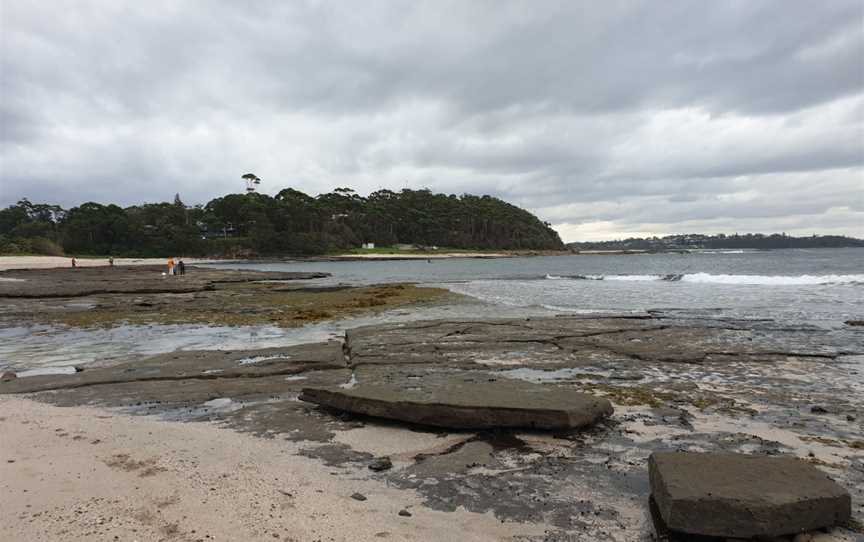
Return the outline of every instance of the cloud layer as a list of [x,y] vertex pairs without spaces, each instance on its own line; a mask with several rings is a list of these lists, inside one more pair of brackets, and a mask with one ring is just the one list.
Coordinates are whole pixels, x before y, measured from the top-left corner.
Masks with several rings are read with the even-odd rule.
[[0,14],[0,205],[22,198],[72,205],[88,200],[128,204],[171,199],[176,191],[190,204],[243,188],[240,174],[254,170],[271,194],[288,185],[313,194],[346,185],[365,193],[380,188],[424,187],[451,193],[490,193],[526,207],[557,227],[566,241],[691,231],[772,231],[864,234],[864,6],[859,2],[606,2],[317,2],[72,2],[52,11],[25,0],[2,0]]

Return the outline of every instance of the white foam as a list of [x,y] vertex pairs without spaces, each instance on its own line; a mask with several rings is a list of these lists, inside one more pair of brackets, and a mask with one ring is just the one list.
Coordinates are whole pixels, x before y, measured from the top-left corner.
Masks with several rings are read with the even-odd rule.
[[623,281],[655,281],[660,280],[664,277],[660,275],[608,275],[604,277],[603,276],[604,280]]
[[[581,275],[574,277],[578,279],[633,282],[658,281],[699,283],[712,284],[755,285],[779,286],[788,285],[814,285],[864,283],[864,274],[826,275],[802,275],[798,276],[766,275],[715,274],[701,272],[689,274],[643,275]],[[546,279],[562,279],[562,277],[547,274]]]
[[834,275],[811,275],[789,276],[767,275],[743,275],[697,273],[693,274],[685,274],[680,280],[684,282],[699,283],[728,284],[771,285],[810,285],[833,284],[846,284],[860,282],[864,282],[864,274]]

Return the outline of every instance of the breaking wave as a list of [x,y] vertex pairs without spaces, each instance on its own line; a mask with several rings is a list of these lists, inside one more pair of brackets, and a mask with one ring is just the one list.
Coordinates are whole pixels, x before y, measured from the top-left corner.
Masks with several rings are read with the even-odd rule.
[[594,280],[617,281],[652,281],[681,282],[713,284],[756,285],[815,285],[838,284],[864,284],[864,274],[832,275],[807,275],[793,276],[771,275],[710,274],[706,273],[691,273],[693,274],[611,275],[570,275],[566,276],[546,275],[547,280]]

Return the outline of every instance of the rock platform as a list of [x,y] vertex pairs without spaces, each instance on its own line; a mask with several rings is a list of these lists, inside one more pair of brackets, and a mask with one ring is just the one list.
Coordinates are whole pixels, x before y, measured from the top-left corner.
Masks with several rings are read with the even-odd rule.
[[[530,541],[601,540],[620,542],[656,539],[646,503],[652,491],[648,456],[684,449],[769,457],[795,456],[816,464],[812,493],[793,493],[812,486],[797,469],[781,476],[784,483],[760,485],[770,503],[797,494],[814,508],[792,513],[793,519],[826,518],[827,502],[836,522],[845,517],[840,493],[818,489],[826,474],[851,493],[851,521],[821,539],[848,542],[864,533],[864,432],[861,387],[864,338],[859,327],[818,328],[771,321],[722,318],[710,311],[682,313],[671,309],[646,315],[585,315],[512,319],[448,319],[389,323],[352,329],[333,341],[275,348],[225,351],[191,350],[113,360],[76,373],[21,377],[0,383],[0,394],[17,393],[58,405],[100,405],[122,413],[156,415],[170,420],[203,421],[298,445],[301,454],[330,465],[335,476],[376,478],[391,488],[405,489],[421,497],[423,506],[412,509],[415,518],[427,508],[439,511],[467,510],[538,527],[538,536]],[[614,414],[573,430],[480,426],[473,428],[409,425],[400,420],[423,423],[416,415],[431,398],[444,396],[441,386],[453,386],[452,403],[506,407],[519,401],[518,393],[554,408],[561,421],[568,407],[563,401],[585,394],[599,401],[590,412],[606,413],[605,400],[614,406]],[[361,395],[374,387],[400,394],[389,419],[356,415],[300,400],[321,389],[346,398]],[[229,299],[260,299],[261,293],[255,284],[242,284]],[[219,301],[206,306],[215,313],[243,307]],[[183,294],[169,294],[171,311],[182,310]],[[714,495],[729,476],[701,487]],[[465,413],[458,410],[446,423],[457,427]],[[370,469],[382,457],[390,459],[390,468]],[[761,482],[764,469],[750,470],[751,481]],[[696,508],[701,517],[722,512]],[[159,305],[134,310],[162,310]]]

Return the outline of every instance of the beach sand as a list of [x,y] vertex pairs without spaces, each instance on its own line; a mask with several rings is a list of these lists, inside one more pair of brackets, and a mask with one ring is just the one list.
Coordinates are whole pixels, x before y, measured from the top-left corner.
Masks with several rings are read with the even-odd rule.
[[[461,258],[501,258],[510,257],[515,254],[501,253],[442,253],[432,254],[382,254],[378,253],[362,254],[348,254],[324,257],[324,259],[335,260],[415,260]],[[0,256],[0,270],[13,269],[38,269],[62,267],[71,267],[71,257],[51,256]],[[115,258],[114,262],[116,266],[127,265],[167,265],[167,258]],[[107,266],[108,262],[107,258],[83,258],[77,258],[77,265],[82,267]],[[184,258],[184,262],[188,265],[203,263],[225,261],[221,260],[194,258]],[[313,261],[317,258],[308,258]]]
[[[149,417],[132,417],[90,407],[59,408],[19,397],[0,397],[0,512],[0,539],[12,541],[131,540],[294,540],[298,541],[431,540],[510,540],[519,535],[542,535],[542,526],[498,521],[492,514],[435,511],[424,507],[414,491],[393,489],[369,477],[368,470],[328,467],[317,460],[295,455],[302,444],[245,435],[207,423],[181,423],[160,421]],[[367,501],[351,499],[353,493],[362,493]],[[400,510],[410,511],[411,517],[398,516]]]
[[[49,256],[0,256],[0,270],[13,269],[40,269],[62,267],[71,267],[71,257]],[[114,262],[116,266],[127,265],[167,265],[167,258],[115,258]],[[81,267],[109,266],[107,258],[77,258],[77,265]],[[187,258],[183,261],[188,265],[199,263],[214,261],[214,260]]]

